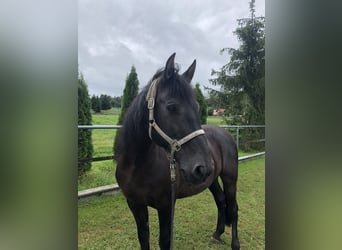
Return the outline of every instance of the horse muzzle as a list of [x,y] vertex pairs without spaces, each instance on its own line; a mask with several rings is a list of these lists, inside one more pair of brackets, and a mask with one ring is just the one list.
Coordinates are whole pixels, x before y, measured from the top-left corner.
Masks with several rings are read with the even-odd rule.
[[211,175],[212,171],[212,169],[203,165],[195,165],[192,170],[191,172],[191,176],[194,181],[194,183],[198,184],[206,181],[207,178]]
[[197,185],[202,183],[206,181],[208,177],[212,174],[213,170],[213,169],[205,164],[201,164],[197,163],[198,164],[193,164],[189,166],[190,165],[184,166],[180,166],[180,171],[183,175],[185,180],[188,184],[192,184]]

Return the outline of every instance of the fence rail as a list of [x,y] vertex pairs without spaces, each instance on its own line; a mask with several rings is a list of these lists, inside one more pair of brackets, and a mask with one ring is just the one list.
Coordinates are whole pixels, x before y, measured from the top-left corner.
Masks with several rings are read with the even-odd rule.
[[119,129],[123,126],[121,125],[78,125],[78,129]]
[[[236,129],[236,136],[235,138],[238,149],[239,147],[239,133],[240,129],[251,128],[265,128],[265,125],[220,125],[218,126],[227,129],[231,128],[232,129]],[[123,126],[121,125],[78,125],[78,129],[119,129]],[[79,160],[79,163],[89,162],[94,161],[98,161],[102,160],[100,158],[102,157],[96,157],[98,158],[84,159]],[[108,160],[113,159],[113,156],[106,156],[106,159],[102,159],[104,160]],[[263,142],[265,141],[264,137],[263,139],[260,139],[259,142]]]
[[[122,125],[78,125],[78,128],[81,129],[118,129],[122,127]],[[226,128],[261,128],[265,128],[265,125],[219,125],[219,127]]]
[[102,161],[106,160],[110,160],[114,159],[114,155],[112,155],[110,156],[95,157],[93,158],[86,158],[78,160],[78,164],[82,163],[91,162]]
[[[240,129],[249,128],[265,128],[265,125],[220,125],[218,126],[227,129],[236,129],[236,136],[235,138],[238,149],[239,147],[239,133]],[[119,129],[123,126],[121,125],[78,125],[78,129]],[[110,160],[115,159],[113,155],[109,156],[106,156],[90,158],[80,159],[77,164],[81,164],[87,162],[93,162],[106,160]],[[255,142],[265,142],[265,139],[258,139],[260,140],[255,140]]]

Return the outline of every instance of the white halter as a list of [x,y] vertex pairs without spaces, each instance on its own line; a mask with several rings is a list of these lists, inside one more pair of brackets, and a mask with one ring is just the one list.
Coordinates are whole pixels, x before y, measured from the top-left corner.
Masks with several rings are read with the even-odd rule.
[[199,129],[187,135],[181,139],[179,140],[173,139],[171,138],[164,132],[162,130],[157,124],[155,121],[154,116],[154,109],[156,92],[158,81],[158,79],[155,79],[151,84],[149,88],[148,92],[146,96],[146,101],[148,102],[149,116],[149,136],[152,140],[151,132],[153,127],[159,135],[166,141],[167,141],[171,148],[171,153],[170,151],[171,156],[170,159],[171,181],[173,182],[175,181],[174,154],[175,152],[180,150],[182,145],[186,143],[196,137],[205,134],[204,130],[203,129]]

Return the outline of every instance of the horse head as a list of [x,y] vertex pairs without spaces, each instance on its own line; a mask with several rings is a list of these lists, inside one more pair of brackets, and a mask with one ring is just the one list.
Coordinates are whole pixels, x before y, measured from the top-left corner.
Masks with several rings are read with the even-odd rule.
[[150,121],[150,137],[155,143],[164,148],[173,154],[174,152],[174,158],[178,164],[180,171],[184,176],[187,183],[197,184],[205,181],[212,172],[211,159],[207,140],[201,127],[198,110],[198,105],[192,88],[191,83],[196,67],[196,59],[183,74],[178,74],[178,70],[174,63],[175,53],[168,58],[164,70],[154,77],[147,95],[148,107],[150,111],[149,119]]

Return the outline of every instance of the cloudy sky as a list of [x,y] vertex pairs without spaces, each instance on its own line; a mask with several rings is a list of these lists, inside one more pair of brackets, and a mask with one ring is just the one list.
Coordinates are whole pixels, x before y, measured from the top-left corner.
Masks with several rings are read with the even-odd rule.
[[[106,94],[112,96],[122,96],[126,78],[133,64],[136,67],[141,88],[146,85],[158,68],[164,67],[167,58],[176,51],[175,62],[180,64],[182,73],[197,58],[197,66],[193,83],[199,82],[203,86],[209,86],[211,69],[218,69],[228,62],[227,54],[220,55],[219,50],[225,47],[238,47],[237,37],[232,33],[237,27],[237,19],[249,16],[249,0],[199,0],[193,1],[177,0],[169,1],[147,0],[143,1],[135,0],[79,0],[78,35],[78,59],[79,69],[83,74],[88,86],[90,95]],[[256,0],[256,16],[265,15],[265,0]]]

